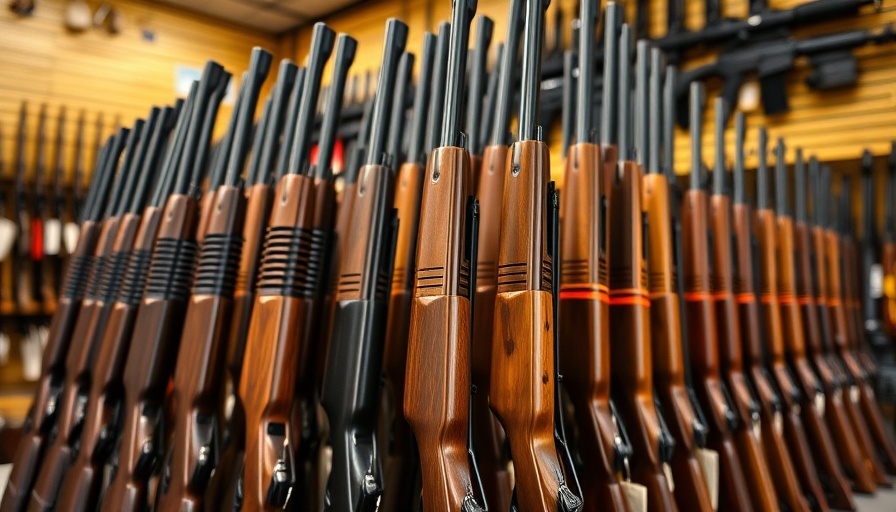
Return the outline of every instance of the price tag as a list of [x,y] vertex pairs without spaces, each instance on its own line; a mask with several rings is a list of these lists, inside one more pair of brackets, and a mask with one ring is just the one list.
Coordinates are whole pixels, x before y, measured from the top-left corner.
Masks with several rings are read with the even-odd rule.
[[9,255],[14,245],[18,231],[15,222],[7,218],[3,217],[0,220],[0,260],[5,260]]
[[60,253],[62,246],[62,224],[60,220],[56,219],[49,219],[44,222],[44,255],[57,255]]
[[870,268],[868,277],[869,295],[874,299],[878,299],[883,296],[884,288],[884,280],[883,269],[880,264],[873,264]]
[[719,457],[718,452],[706,449],[697,449],[697,455],[698,461],[702,467],[707,484],[711,500],[712,506],[714,510],[718,510],[719,482]]
[[63,239],[67,253],[72,254],[74,253],[78,242],[80,231],[79,225],[73,222],[69,222],[64,225]]
[[620,484],[631,512],[647,512],[647,489],[645,486],[631,482],[624,481]]

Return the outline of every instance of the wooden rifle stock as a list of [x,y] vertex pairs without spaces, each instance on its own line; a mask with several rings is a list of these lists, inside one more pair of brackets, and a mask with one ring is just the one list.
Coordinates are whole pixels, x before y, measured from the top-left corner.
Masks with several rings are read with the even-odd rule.
[[816,467],[828,493],[831,506],[838,508],[853,508],[852,496],[839,464],[830,434],[822,419],[824,403],[823,390],[806,356],[804,329],[797,299],[793,221],[787,205],[787,179],[785,171],[783,142],[779,139],[776,159],[777,257],[777,277],[776,288],[787,362],[794,376],[794,380],[800,391],[800,415],[806,427],[806,433],[816,456]]
[[408,346],[407,388],[404,397],[404,411],[413,430],[419,449],[423,486],[422,499],[427,509],[446,511],[482,511],[473,494],[474,479],[467,453],[469,433],[470,393],[470,355],[471,311],[469,299],[474,279],[470,269],[476,258],[470,251],[477,234],[469,228],[472,220],[468,201],[472,179],[468,153],[462,147],[439,147],[430,157],[425,176],[430,178],[424,188],[419,220],[422,237],[417,254],[417,269],[415,273],[415,296],[411,307]]
[[676,441],[670,462],[675,483],[674,492],[680,510],[713,510],[713,505],[704,473],[695,454],[706,432],[693,407],[685,382],[685,364],[682,349],[680,311],[672,243],[670,191],[666,176],[659,173],[650,173],[643,176],[643,202],[647,214],[649,251],[647,263],[650,298],[650,319],[654,388],[660,403],[664,404],[670,430]]

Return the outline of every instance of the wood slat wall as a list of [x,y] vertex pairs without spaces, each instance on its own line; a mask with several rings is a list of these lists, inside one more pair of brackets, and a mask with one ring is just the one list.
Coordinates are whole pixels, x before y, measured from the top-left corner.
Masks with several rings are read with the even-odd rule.
[[[111,133],[117,116],[125,126],[137,118],[146,116],[151,105],[171,104],[174,99],[175,68],[179,65],[201,68],[207,59],[215,59],[233,73],[239,73],[247,67],[252,46],[261,46],[279,54],[279,38],[186,11],[140,0],[117,0],[114,6],[126,15],[127,25],[121,34],[111,35],[97,28],[74,34],[64,27],[65,0],[39,0],[33,17],[20,18],[6,8],[0,9],[0,125],[3,131],[0,143],[7,176],[11,176],[15,161],[16,135],[20,102],[26,99],[29,107],[28,128],[30,136],[26,153],[28,173],[32,172],[35,149],[34,144],[40,105],[45,102],[49,107],[48,135],[51,149],[56,127],[56,116],[61,105],[67,106],[65,156],[66,172],[71,174],[77,118],[81,108],[88,112],[86,135],[90,149],[85,156],[92,163],[95,119],[100,111],[104,112],[104,133]],[[229,105],[222,105],[218,118],[217,135],[222,132],[233,109]],[[143,26],[155,32],[155,40],[149,43],[141,38]],[[53,164],[52,151],[48,163]]]
[[[856,50],[860,72],[857,86],[829,91],[812,91],[803,83],[810,70],[805,58],[797,61],[797,68],[788,75],[788,90],[791,112],[768,118],[759,111],[748,113],[748,164],[755,165],[756,127],[762,124],[768,127],[771,138],[784,137],[790,147],[802,146],[808,154],[815,154],[824,161],[843,161],[859,158],[862,148],[868,147],[877,155],[888,154],[891,141],[896,137],[896,42],[880,46],[870,46]],[[404,20],[410,27],[408,50],[419,54],[424,30],[437,31],[438,21],[450,18],[451,1],[403,0],[398,2],[365,2],[354,8],[323,20],[339,31],[351,33],[361,43],[353,72],[363,74],[368,69],[375,69],[381,58],[384,19],[394,16]],[[857,28],[873,28],[896,22],[896,7],[886,4],[879,13],[869,6],[854,18],[838,20],[794,31],[794,37],[799,38]],[[492,17],[495,22],[495,42],[505,38],[508,2],[504,0],[479,0],[478,13]],[[664,34],[666,21],[666,0],[650,0],[650,25],[653,38]],[[681,173],[687,172],[690,159],[690,148],[687,133],[679,129],[676,136],[676,169]],[[309,47],[310,27],[303,27],[290,34],[292,53],[299,63],[304,59]],[[568,22],[577,10],[577,0],[554,0],[548,10],[548,41],[552,40],[554,11],[561,8]],[[689,1],[687,5],[687,27],[696,29],[704,25],[703,2]],[[713,161],[713,124],[711,108],[705,114],[704,156],[709,164]],[[725,16],[745,17],[748,8],[746,0],[724,0]],[[690,68],[713,59],[716,53],[698,50],[691,54],[683,67]],[[788,9],[807,0],[770,0],[774,9]],[[562,169],[558,151],[552,151],[552,168],[555,178],[561,178]],[[707,84],[709,99],[720,93],[721,81],[713,80]],[[726,136],[730,148],[735,138],[731,126]],[[564,41],[569,44],[569,24],[564,22]],[[556,125],[549,140],[560,142]],[[634,19],[634,2],[628,2],[630,20]],[[793,151],[788,151],[788,161],[793,162]]]

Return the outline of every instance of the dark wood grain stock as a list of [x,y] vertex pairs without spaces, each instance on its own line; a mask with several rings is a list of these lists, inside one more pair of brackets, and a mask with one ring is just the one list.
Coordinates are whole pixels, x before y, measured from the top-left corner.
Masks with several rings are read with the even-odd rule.
[[796,472],[784,437],[783,426],[784,405],[782,397],[778,396],[771,381],[771,376],[766,372],[764,359],[763,338],[759,322],[759,309],[754,282],[752,249],[753,237],[751,208],[744,204],[734,204],[733,209],[733,225],[735,240],[736,267],[734,280],[743,353],[745,374],[755,390],[760,406],[760,424],[757,435],[763,447],[779,501],[794,511],[809,511],[808,503],[802,495]]
[[666,176],[661,174],[648,174],[643,177],[643,204],[647,213],[649,250],[647,262],[650,297],[651,332],[654,387],[664,408],[665,417],[675,441],[675,449],[670,462],[675,483],[674,492],[677,504],[681,510],[712,510],[712,503],[706,479],[695,454],[696,446],[694,434],[696,415],[686,388],[684,355],[682,349],[680,308],[673,254],[672,227],[670,216],[671,208],[669,194],[669,186]]
[[478,248],[476,293],[473,306],[472,371],[472,381],[478,391],[471,397],[472,405],[474,442],[477,448],[478,463],[485,492],[489,503],[498,510],[509,510],[511,501],[511,481],[503,455],[504,434],[503,429],[491,411],[488,400],[491,380],[491,356],[497,282],[497,265],[501,227],[502,205],[508,146],[502,145],[492,145],[485,148],[476,187],[480,208],[480,222]]
[[633,450],[631,465],[631,480],[648,488],[648,511],[678,510],[665,474],[659,451],[660,425],[654,403],[650,321],[650,301],[642,240],[643,233],[641,197],[642,178],[640,168],[632,161],[621,162],[616,166],[608,166],[605,158],[605,181],[609,197],[609,245],[612,249],[609,265],[610,325],[611,393],[618,412],[627,430]]

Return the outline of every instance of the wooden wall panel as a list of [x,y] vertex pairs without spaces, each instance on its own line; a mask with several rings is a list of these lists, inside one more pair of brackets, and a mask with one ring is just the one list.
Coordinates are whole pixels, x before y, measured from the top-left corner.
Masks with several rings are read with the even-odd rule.
[[[95,137],[94,122],[100,110],[104,113],[104,132],[111,134],[116,116],[126,126],[138,117],[146,116],[151,105],[171,104],[174,99],[175,68],[179,65],[201,68],[207,59],[215,59],[236,75],[246,69],[252,46],[262,46],[280,55],[280,41],[277,37],[153,2],[138,0],[118,0],[114,5],[126,15],[127,23],[123,33],[114,36],[97,29],[72,34],[62,25],[66,0],[39,0],[33,17],[19,18],[7,9],[0,9],[0,125],[3,131],[0,141],[6,172],[10,177],[15,161],[15,140],[20,102],[26,100],[29,105],[28,129],[31,134],[26,154],[30,174],[34,155],[34,136],[40,104],[46,103],[50,106],[49,138],[54,137],[58,107],[67,106],[65,160],[68,165],[73,157],[76,122],[80,109],[88,111],[87,140],[91,148]],[[218,117],[217,136],[221,135],[232,110],[230,106],[222,105]],[[154,42],[143,41],[142,27],[150,28],[156,36]],[[86,155],[92,162],[92,148]]]
[[[768,127],[772,140],[782,135],[791,147],[798,145],[825,161],[843,161],[856,159],[866,146],[879,156],[890,151],[889,141],[896,138],[896,60],[896,43],[881,46],[862,48],[856,51],[860,72],[858,84],[854,87],[831,91],[812,91],[803,82],[809,71],[808,63],[801,58],[797,63],[797,69],[788,76],[788,93],[792,110],[784,115],[765,117],[760,110],[748,113],[749,133],[747,140],[749,164],[755,165],[756,126],[763,124]],[[450,18],[451,1],[404,0],[400,2],[365,2],[354,8],[323,20],[338,30],[352,33],[360,42],[359,58],[355,63],[354,72],[363,74],[364,70],[376,68],[382,50],[383,22],[387,17],[398,16],[410,25],[409,51],[419,52],[423,30],[436,31],[439,20]],[[869,6],[856,17],[838,20],[794,31],[794,36],[798,38],[856,28],[870,28],[896,22],[896,6],[886,5],[879,13]],[[507,0],[480,0],[478,11],[495,19],[495,41],[503,40],[506,32]],[[554,0],[548,10],[548,41],[552,40],[554,10],[561,9],[565,15],[565,42],[569,44],[569,20],[577,10],[578,2],[574,0]],[[662,36],[666,22],[666,0],[650,0],[650,32],[653,37]],[[681,173],[686,173],[690,154],[687,134],[679,129],[676,138],[676,168]],[[690,1],[686,3],[688,28],[695,29],[704,25],[702,2]],[[713,162],[712,111],[706,109],[704,156],[708,163]],[[309,27],[301,27],[290,36],[302,42],[292,47],[297,59],[303,59],[308,49]],[[746,0],[725,0],[724,11],[725,16],[744,17],[748,8]],[[693,67],[714,58],[714,52],[695,50],[688,58],[683,68]],[[807,0],[770,0],[772,8],[788,9]],[[714,79],[707,84],[710,99],[720,92],[721,82]],[[558,179],[561,173],[559,152],[553,151],[553,172]],[[630,20],[634,19],[634,2],[628,2]],[[560,142],[556,126],[549,140]],[[733,144],[733,133],[727,133],[727,140]],[[788,160],[792,162],[794,152],[788,151]]]

